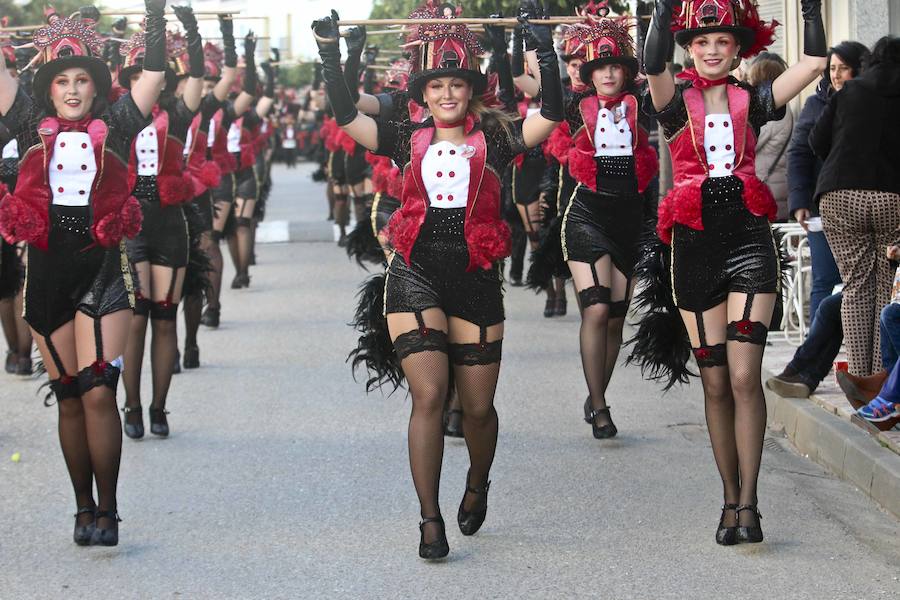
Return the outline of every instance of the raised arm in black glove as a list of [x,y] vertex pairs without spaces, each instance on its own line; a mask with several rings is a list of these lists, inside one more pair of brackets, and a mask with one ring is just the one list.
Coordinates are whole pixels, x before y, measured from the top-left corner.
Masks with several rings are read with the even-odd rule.
[[[514,112],[518,114],[515,98],[515,94],[504,27],[487,25],[485,29],[489,39],[492,53],[491,59],[494,70],[498,76],[499,89],[498,98],[508,112]],[[501,18],[501,14],[493,14],[490,18]]]
[[243,91],[253,96],[257,96],[258,76],[255,60],[255,53],[257,40],[252,30],[244,37],[244,50],[245,70],[243,86]]
[[821,11],[821,0],[801,0],[801,7],[804,23],[804,54],[809,56],[822,57],[827,56],[827,45]]
[[352,98],[356,103],[359,99],[359,83],[361,56],[366,46],[366,30],[364,26],[360,26],[349,29],[345,38],[348,53],[344,66],[344,76]]
[[512,42],[511,69],[511,73],[514,78],[524,75],[525,71],[523,29],[521,25],[517,25],[513,31]]
[[197,20],[192,8],[187,6],[174,6],[173,10],[176,16],[183,26],[185,30],[189,60],[190,77],[195,78],[203,78],[205,74],[205,62],[202,41],[198,28]]
[[268,61],[261,63],[260,66],[266,77],[264,89],[264,96],[270,98],[274,98],[275,94],[274,90],[275,86],[275,79],[276,79],[273,67]]
[[[536,0],[522,0],[520,4],[519,13],[519,18],[529,21],[539,20],[545,18],[544,8],[542,4]],[[536,50],[533,41],[526,35],[524,38],[525,50],[530,51]]]
[[545,118],[552,121],[559,122],[564,121],[564,112],[563,93],[559,69],[559,62],[554,46],[551,27],[525,21],[523,20],[525,40],[527,44],[534,46],[538,60],[541,84],[541,96],[542,104],[540,113]]
[[374,95],[376,80],[376,73],[374,69],[367,68],[371,65],[375,64],[378,54],[378,46],[368,46],[365,51],[364,58],[365,71],[363,77],[363,91],[367,94]]
[[235,41],[233,30],[233,20],[227,15],[219,15],[220,31],[222,35],[224,54],[224,66],[230,68],[236,68],[238,59],[237,57]]
[[673,0],[657,0],[655,6],[645,43],[643,56],[645,72],[649,75],[658,75],[665,71],[667,60],[671,57],[674,50],[674,41],[671,26],[673,7]]
[[143,65],[143,71],[163,72],[166,67],[167,59],[166,36],[166,25],[165,12],[166,0],[145,0],[146,11],[145,22],[145,54]]
[[313,32],[319,49],[319,53],[322,63],[322,73],[326,86],[328,97],[338,126],[348,125],[357,117],[358,111],[352,98],[341,70],[339,43],[339,29],[337,25],[339,17],[336,11],[332,10],[331,16],[317,20],[312,23]]

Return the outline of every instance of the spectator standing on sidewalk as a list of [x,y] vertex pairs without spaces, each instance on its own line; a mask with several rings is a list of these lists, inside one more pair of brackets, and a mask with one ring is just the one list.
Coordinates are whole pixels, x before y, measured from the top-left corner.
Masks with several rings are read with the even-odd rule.
[[812,285],[809,308],[810,322],[814,319],[820,302],[832,293],[834,287],[841,282],[840,274],[822,227],[817,205],[814,201],[814,193],[823,162],[814,153],[809,143],[809,133],[821,114],[830,95],[841,89],[845,82],[859,75],[869,51],[863,44],[853,41],[844,41],[829,50],[827,67],[814,95],[807,99],[797,120],[788,151],[788,201],[790,215],[807,231],[812,265]]
[[886,36],[877,42],[867,68],[857,79],[846,82],[842,89],[830,98],[810,135],[810,144],[816,154],[824,160],[816,191],[823,219],[823,226],[845,284],[842,311],[843,329],[847,343],[850,372],[855,375],[869,375],[881,367],[881,358],[878,311],[889,302],[894,273],[885,254],[885,248],[900,241],[900,173],[896,170],[900,160],[900,56],[900,38]]
[[[785,116],[778,120],[768,122],[762,127],[757,141],[755,169],[758,178],[770,187],[778,208],[776,221],[785,222],[789,219],[787,171],[787,149],[790,144],[794,125],[794,115],[788,106]],[[757,86],[764,82],[772,81],[787,69],[785,61],[776,53],[762,52],[753,60],[747,73],[747,80],[752,86]]]

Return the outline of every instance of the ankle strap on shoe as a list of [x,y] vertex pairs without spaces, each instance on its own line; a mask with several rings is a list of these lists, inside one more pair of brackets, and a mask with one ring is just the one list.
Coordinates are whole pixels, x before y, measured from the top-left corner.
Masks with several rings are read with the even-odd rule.
[[117,510],[107,510],[105,511],[96,511],[95,515],[97,519],[104,518],[113,519],[117,522],[122,522],[122,520],[119,516]]
[[611,407],[607,406],[603,408],[595,409],[589,414],[588,419],[589,421],[593,421],[598,415],[605,413],[610,415],[610,408]]
[[763,518],[756,505],[744,504],[746,505],[741,505],[737,506],[736,511],[739,513],[745,511],[752,511],[759,520]]
[[481,489],[472,488],[467,483],[466,491],[470,493],[479,495],[488,493],[491,483],[489,479]]
[[76,518],[83,514],[92,514],[96,515],[96,507],[83,507],[78,509],[74,516]]
[[722,511],[731,510],[735,511],[738,509],[738,505],[736,504],[727,503],[723,505],[721,509]]
[[439,516],[437,517],[423,517],[419,525],[420,529],[429,523],[439,523],[443,528],[444,524],[443,517]]
[[137,412],[141,412],[143,406],[139,405],[135,407],[124,406],[121,410],[125,415],[132,414],[130,413]]

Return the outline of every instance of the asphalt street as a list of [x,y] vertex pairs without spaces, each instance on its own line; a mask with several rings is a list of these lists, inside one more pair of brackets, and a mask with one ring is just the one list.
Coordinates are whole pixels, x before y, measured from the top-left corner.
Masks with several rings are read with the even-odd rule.
[[[608,396],[621,435],[610,441],[596,441],[581,418],[585,389],[578,352],[578,314],[548,321],[541,316],[543,301],[521,288],[508,288],[503,367],[496,402],[501,427],[487,521],[476,537],[464,538],[455,526],[455,513],[464,489],[468,457],[462,440],[447,441],[441,489],[451,551],[448,561],[431,565],[418,559],[418,507],[409,472],[405,438],[411,401],[404,393],[367,395],[344,361],[356,338],[350,326],[356,289],[366,275],[331,242],[261,245],[249,290],[224,290],[221,329],[200,332],[202,368],[175,377],[169,399],[171,438],[125,441],[120,483],[121,543],[116,548],[78,547],[71,542],[73,498],[56,436],[56,409],[43,407],[37,381],[0,377],[0,598],[770,598],[811,599],[900,598],[900,525],[861,493],[796,453],[785,439],[768,438],[759,488],[766,542],[723,549],[713,542],[722,495],[704,424],[699,382],[664,395],[633,368],[618,368]],[[322,220],[325,215],[324,187],[309,180],[310,166],[295,171],[277,168],[270,218]]]

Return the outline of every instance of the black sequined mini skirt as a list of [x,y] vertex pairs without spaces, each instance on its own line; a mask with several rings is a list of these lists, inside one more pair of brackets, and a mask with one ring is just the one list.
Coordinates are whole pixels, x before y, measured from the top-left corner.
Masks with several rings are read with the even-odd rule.
[[45,337],[73,319],[77,311],[94,318],[133,308],[133,288],[130,270],[123,243],[113,248],[104,248],[95,244],[89,229],[89,207],[69,207],[52,205],[50,209],[50,229],[47,253],[32,246],[28,246],[24,318],[41,335]]
[[579,186],[564,216],[562,242],[566,260],[588,263],[594,263],[603,256],[609,255],[617,270],[630,279],[637,259],[637,248],[642,226],[644,200],[637,192],[632,157],[598,157],[598,192],[594,192],[584,186]]
[[441,308],[448,317],[456,317],[483,327],[495,325],[504,321],[502,277],[498,266],[467,272],[469,257],[464,235],[465,208],[451,209],[430,208],[413,250],[410,265],[398,254],[394,254],[387,271],[385,305],[386,314],[397,313],[420,312],[430,308]]
[[746,207],[742,198],[743,182],[735,176],[708,179],[702,185],[702,217],[704,229],[699,231],[680,224],[674,226],[671,247],[672,257],[673,291],[678,308],[694,312],[705,311],[721,304],[731,292],[746,293],[775,293],[779,290],[780,268],[775,242],[768,220],[764,217],[753,215]]
[[345,167],[344,171],[347,185],[356,185],[362,183],[366,178],[370,176],[370,166],[366,159],[366,148],[357,143],[353,154],[344,154],[345,163]]

